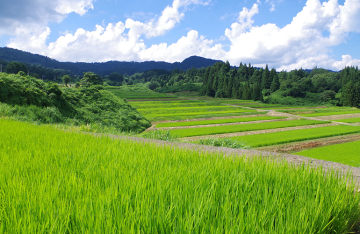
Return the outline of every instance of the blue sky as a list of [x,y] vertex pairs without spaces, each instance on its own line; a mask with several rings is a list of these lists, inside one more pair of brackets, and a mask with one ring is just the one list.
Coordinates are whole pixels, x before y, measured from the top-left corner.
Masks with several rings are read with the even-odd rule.
[[106,62],[110,60],[127,61],[165,61],[170,62],[181,61],[190,56],[195,55],[213,59],[228,60],[233,65],[237,65],[241,62],[259,66],[268,65],[279,70],[289,70],[297,68],[312,68],[316,66],[339,71],[346,66],[360,66],[360,4],[360,0],[237,0],[102,0],[14,0],[10,1],[0,0],[2,6],[0,10],[0,47],[6,46],[47,56],[62,61]]

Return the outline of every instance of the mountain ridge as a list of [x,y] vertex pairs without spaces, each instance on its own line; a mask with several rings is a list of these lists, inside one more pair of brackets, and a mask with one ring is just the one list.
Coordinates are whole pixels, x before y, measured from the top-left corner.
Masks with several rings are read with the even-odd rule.
[[210,59],[197,56],[191,56],[185,59],[181,62],[170,63],[161,61],[152,61],[136,62],[118,61],[96,62],[91,63],[85,62],[63,62],[41,55],[6,47],[0,47],[0,60],[3,60],[7,62],[15,61],[32,65],[39,65],[46,68],[67,70],[71,72],[75,75],[80,75],[84,72],[92,71],[100,75],[108,75],[115,71],[123,74],[127,73],[130,75],[138,72],[142,72],[153,69],[162,69],[170,71],[175,69],[186,70],[192,68],[199,68],[211,66],[218,62],[222,62],[224,61]]

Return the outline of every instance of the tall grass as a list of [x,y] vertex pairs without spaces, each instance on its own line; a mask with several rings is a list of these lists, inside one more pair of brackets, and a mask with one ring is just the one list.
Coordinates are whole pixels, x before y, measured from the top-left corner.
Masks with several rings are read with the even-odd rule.
[[46,126],[37,126],[6,120],[0,120],[0,230],[4,233],[347,233],[358,220],[360,213],[359,205],[360,195],[354,192],[354,184],[346,185],[345,178],[341,179],[333,172],[329,172],[325,178],[324,171],[303,166],[299,167],[290,166],[283,162],[272,162],[254,158],[250,160],[237,157],[224,157],[218,154],[209,154],[133,142],[124,140],[119,141],[104,137],[99,138],[79,133],[65,133]]
[[239,148],[237,149],[247,149],[251,147],[247,146],[245,142],[240,141],[229,138],[214,138],[208,137],[210,138],[199,139],[196,143],[203,145],[208,145],[218,147]]
[[161,130],[155,129],[157,130],[153,130],[147,131],[139,135],[140,136],[144,138],[153,139],[155,139],[167,141],[176,141],[178,140],[178,136],[176,135],[172,135],[169,130]]

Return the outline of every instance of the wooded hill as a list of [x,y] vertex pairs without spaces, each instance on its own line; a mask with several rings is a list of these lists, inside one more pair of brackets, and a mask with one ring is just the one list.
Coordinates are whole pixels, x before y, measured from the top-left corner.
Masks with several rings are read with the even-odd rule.
[[[60,62],[45,56],[30,53],[15,49],[5,47],[0,49],[0,64],[3,64],[4,69],[8,62],[16,61],[27,64],[29,69],[30,73],[40,73],[37,69],[38,66],[45,68],[55,69],[55,73],[52,75],[48,74],[48,79],[53,79],[54,76],[61,76],[65,73],[81,76],[85,72],[91,71],[102,76],[109,75],[114,72],[132,75],[132,74],[142,72],[153,69],[161,69],[169,71],[176,69],[186,70],[193,67],[198,68],[211,66],[217,62],[222,62],[217,60],[208,59],[196,56],[192,56],[181,62],[170,63],[164,62],[147,61],[145,62],[128,62],[110,61],[102,63],[68,62]],[[41,76],[45,74],[37,74]]]

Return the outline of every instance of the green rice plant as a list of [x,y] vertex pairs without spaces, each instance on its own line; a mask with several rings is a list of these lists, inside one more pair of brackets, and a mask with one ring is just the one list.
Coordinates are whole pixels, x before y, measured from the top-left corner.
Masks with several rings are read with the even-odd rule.
[[330,107],[326,108],[321,108],[303,109],[282,109],[282,112],[288,113],[296,115],[306,115],[322,113],[343,112],[360,112],[360,110],[355,108],[343,107]]
[[[224,106],[195,106],[191,107],[181,107],[163,108],[143,109],[138,109],[138,111],[144,115],[150,115],[150,116],[154,114],[158,115],[163,114],[175,114],[179,113],[181,114],[195,112],[205,112],[226,111],[247,111],[249,110],[240,107]],[[248,111],[253,111],[254,110],[250,110]]]
[[[256,112],[256,110],[240,109],[233,109],[235,110],[221,111],[212,111],[194,112],[184,112],[165,114],[160,114],[162,113],[156,114],[143,114],[146,118],[161,117],[182,116],[196,116],[194,115],[203,116],[208,116],[212,114],[229,114],[233,113],[236,114],[241,113],[245,113]],[[140,113],[142,113],[141,111]]]
[[231,137],[232,140],[246,141],[249,146],[253,147],[257,147],[273,145],[294,142],[322,138],[349,134],[356,133],[360,132],[360,127],[356,127],[344,125],[339,125],[337,126],[330,126],[308,129],[303,129],[287,131],[259,134],[250,135],[234,137]]
[[183,115],[175,115],[175,114],[164,116],[156,116],[156,115],[152,117],[147,115],[147,119],[154,122],[155,121],[161,121],[172,120],[170,121],[178,120],[199,119],[209,118],[220,117],[241,116],[252,115],[256,114],[257,115],[264,115],[268,112],[257,112],[254,110],[250,110],[252,111],[244,112],[226,112],[228,111],[222,112],[205,112],[195,113],[197,114],[189,113],[191,114],[186,113]]
[[355,167],[360,167],[360,159],[359,155],[360,149],[360,141],[354,141],[356,142],[351,142],[333,145],[316,148],[302,151],[295,154],[312,158],[335,162]]
[[342,119],[332,120],[337,122],[352,123],[359,123],[360,122],[360,118],[351,118],[347,119]]
[[197,102],[179,103],[153,103],[144,102],[146,103],[136,104],[131,103],[133,107],[137,108],[138,109],[155,109],[174,108],[195,107],[216,106],[219,106],[219,103],[205,102]]
[[229,125],[225,126],[205,127],[193,128],[183,129],[179,129],[169,130],[173,134],[177,134],[181,137],[200,136],[205,135],[209,135],[229,133],[240,132],[251,131],[271,129],[280,128],[300,126],[330,123],[326,121],[306,120],[302,119],[303,120],[299,120],[279,121],[273,122],[257,123],[249,124]]
[[132,99],[146,99],[165,98],[178,98],[175,96],[171,96],[166,94],[162,94],[153,92],[154,93],[148,93],[132,91],[123,91],[115,89],[109,89],[108,91],[112,92],[112,93],[121,98]]
[[171,134],[169,130],[161,130],[155,129],[157,130],[153,130],[147,131],[139,135],[140,136],[144,138],[153,139],[155,139],[167,141],[176,141],[178,138],[179,137],[172,134]]
[[309,117],[326,116],[335,115],[352,114],[356,113],[360,113],[360,110],[350,110],[352,111],[347,111],[331,112],[324,112],[309,114],[300,114],[300,116]]
[[197,141],[196,142],[197,144],[214,146],[219,147],[237,148],[240,149],[246,149],[251,148],[248,146],[243,142],[231,139],[232,138],[205,138]]
[[164,104],[188,103],[203,103],[203,101],[196,100],[192,100],[176,99],[167,99],[165,100],[153,100],[149,101],[145,100],[129,100],[129,104],[130,103],[133,105],[141,105],[148,104],[150,105],[161,104],[159,105]]
[[285,117],[281,117],[263,116],[258,116],[254,117],[246,117],[238,118],[218,119],[207,120],[195,121],[173,122],[164,123],[160,123],[156,125],[157,128],[166,127],[171,127],[190,126],[203,125],[220,124],[229,123],[246,122],[255,121],[270,120],[285,119]]
[[360,213],[360,193],[354,193],[355,185],[331,170],[326,173],[320,168],[316,169],[304,166],[295,167],[284,162],[270,161],[261,158],[225,157],[221,154],[200,153],[196,151],[136,142],[128,140],[115,140],[108,137],[96,137],[86,134],[59,131],[49,126],[37,126],[6,120],[0,120],[0,229],[2,233],[178,233],[349,233],[358,220]]

